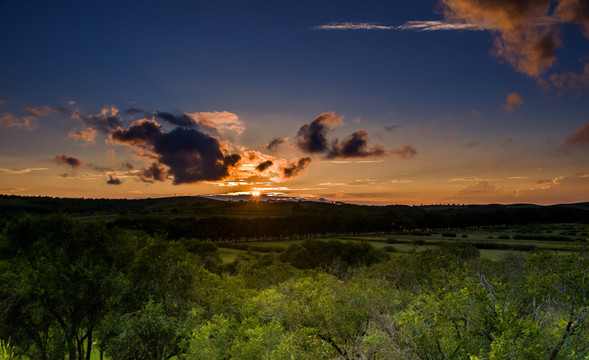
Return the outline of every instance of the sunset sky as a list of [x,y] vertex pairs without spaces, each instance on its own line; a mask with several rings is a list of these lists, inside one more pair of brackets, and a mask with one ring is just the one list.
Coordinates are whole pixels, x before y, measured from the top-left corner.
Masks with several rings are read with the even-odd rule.
[[30,1],[0,0],[0,194],[72,197],[139,198],[181,195],[262,194],[367,204],[508,203],[550,204],[589,201],[589,3],[585,0],[550,0],[330,1]]

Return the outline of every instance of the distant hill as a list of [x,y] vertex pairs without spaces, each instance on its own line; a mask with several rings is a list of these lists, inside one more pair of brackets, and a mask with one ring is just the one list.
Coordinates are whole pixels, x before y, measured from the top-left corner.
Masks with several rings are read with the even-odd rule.
[[[190,235],[205,228],[213,229],[224,228],[223,231],[237,234],[241,231],[271,232],[276,235],[280,231],[293,226],[305,227],[307,234],[344,232],[349,233],[384,232],[406,229],[440,228],[545,223],[589,223],[589,202],[544,206],[529,204],[502,205],[498,204],[480,205],[438,205],[408,206],[404,205],[372,206],[337,203],[302,201],[239,201],[231,202],[202,197],[179,197],[136,199],[97,199],[34,197],[0,195],[0,226],[25,214],[44,215],[58,212],[68,214],[81,219],[103,218],[109,223],[124,227],[165,231],[169,233],[186,234]],[[291,228],[291,232],[302,231]]]

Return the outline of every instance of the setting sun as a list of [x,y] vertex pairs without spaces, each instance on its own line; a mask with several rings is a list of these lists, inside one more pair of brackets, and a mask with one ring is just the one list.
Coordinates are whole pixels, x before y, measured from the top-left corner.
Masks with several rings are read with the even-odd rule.
[[260,191],[254,190],[255,191],[250,191],[251,196],[255,197],[259,197],[261,195]]

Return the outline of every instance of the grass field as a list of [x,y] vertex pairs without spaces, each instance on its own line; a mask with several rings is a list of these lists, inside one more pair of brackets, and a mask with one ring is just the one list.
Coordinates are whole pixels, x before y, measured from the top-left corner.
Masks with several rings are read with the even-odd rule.
[[[358,241],[367,242],[376,248],[384,248],[391,247],[400,252],[419,252],[431,248],[453,242],[470,243],[480,248],[481,256],[490,259],[502,259],[509,255],[524,254],[527,250],[518,249],[523,245],[536,247],[534,249],[556,251],[563,254],[589,248],[589,225],[581,224],[549,224],[547,225],[529,225],[474,229],[449,229],[442,231],[438,230],[419,234],[415,233],[404,233],[363,236],[347,236],[335,238],[324,238],[320,240],[328,241],[334,239],[344,241]],[[289,245],[302,242],[304,240],[289,240],[287,241],[259,241],[243,243],[243,247],[249,247],[251,253],[261,254],[287,248]],[[219,252],[224,262],[230,262],[237,258],[239,254],[247,254],[248,249],[237,249],[225,247],[220,243]],[[268,251],[256,251],[263,247],[268,247]],[[502,248],[484,248],[493,246]],[[520,240],[518,237],[526,238]]]

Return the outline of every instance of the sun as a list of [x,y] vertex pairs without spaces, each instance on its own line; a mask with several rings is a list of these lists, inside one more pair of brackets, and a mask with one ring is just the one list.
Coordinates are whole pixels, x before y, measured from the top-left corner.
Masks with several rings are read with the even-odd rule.
[[250,191],[251,196],[254,197],[259,197],[261,195],[260,191],[254,190],[252,191]]

